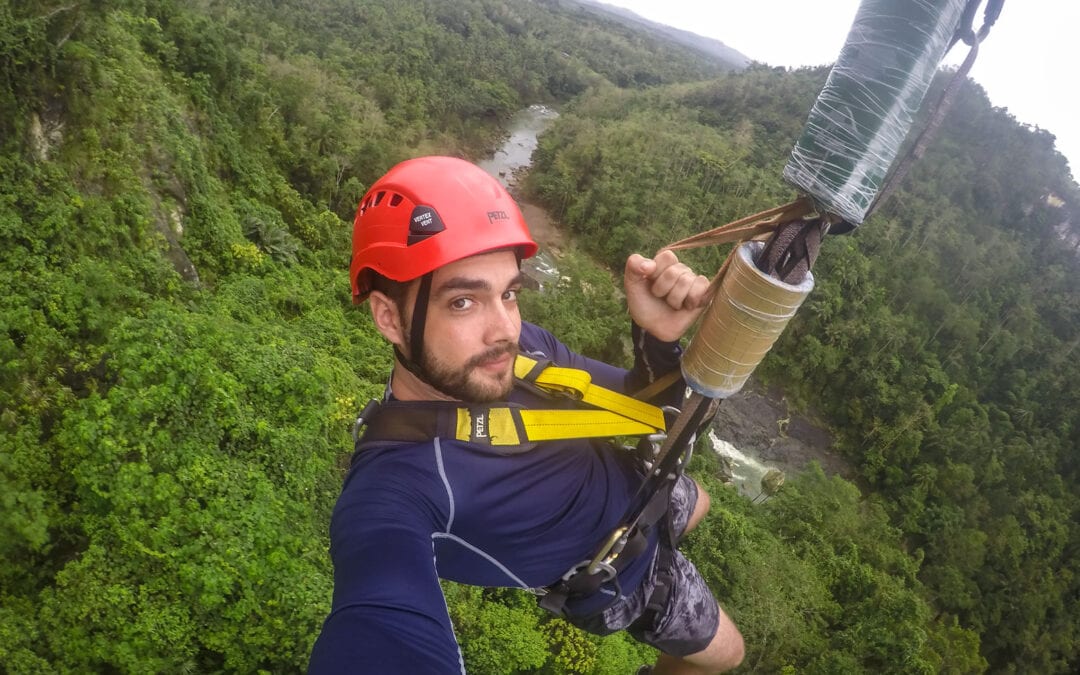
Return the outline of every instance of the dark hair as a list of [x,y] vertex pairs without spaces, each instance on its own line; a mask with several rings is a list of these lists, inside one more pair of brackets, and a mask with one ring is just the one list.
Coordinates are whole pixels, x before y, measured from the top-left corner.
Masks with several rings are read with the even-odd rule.
[[404,316],[404,309],[403,305],[407,294],[407,290],[410,282],[401,282],[393,280],[378,273],[372,270],[368,270],[367,272],[371,290],[377,291],[385,295],[393,301],[397,307],[400,315]]

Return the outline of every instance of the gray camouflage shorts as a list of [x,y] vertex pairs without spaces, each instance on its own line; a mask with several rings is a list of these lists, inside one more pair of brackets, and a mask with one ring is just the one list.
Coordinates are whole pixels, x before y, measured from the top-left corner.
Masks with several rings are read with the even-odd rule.
[[[599,635],[605,635],[625,629],[636,639],[672,656],[683,657],[701,651],[712,641],[719,624],[719,607],[709,588],[694,565],[676,550],[672,558],[672,584],[667,604],[652,626],[643,626],[635,623],[642,613],[656,583],[658,569],[655,557],[646,577],[635,592],[622,598],[602,613],[588,617],[566,619],[571,623],[588,632]],[[677,538],[683,534],[698,497],[696,484],[687,476],[681,475],[672,490],[671,503],[672,524]],[[662,534],[660,546],[668,546]]]

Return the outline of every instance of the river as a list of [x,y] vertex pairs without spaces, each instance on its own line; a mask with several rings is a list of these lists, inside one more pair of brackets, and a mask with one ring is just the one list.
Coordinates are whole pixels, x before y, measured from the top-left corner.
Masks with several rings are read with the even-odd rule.
[[716,427],[709,430],[708,438],[713,450],[723,459],[727,469],[730,473],[730,480],[741,494],[752,499],[767,498],[771,490],[766,486],[765,477],[772,472],[779,471],[783,476],[783,472],[779,467],[763,463],[750,454],[741,451],[732,443],[719,437]]
[[507,127],[508,137],[499,149],[489,158],[478,163],[480,167],[499,180],[507,188],[512,187],[515,173],[528,167],[533,153],[537,147],[539,134],[558,116],[557,111],[544,105],[534,104],[525,109],[518,111],[510,120]]
[[[827,449],[832,440],[804,420],[787,414],[786,404],[761,394],[740,392],[726,401],[708,437],[713,450],[722,458],[731,482],[743,495],[751,499],[764,498],[762,480],[771,471],[789,471],[801,469],[810,459],[827,460]],[[533,105],[516,113],[509,122],[507,139],[491,157],[477,164],[497,179],[513,193],[517,176],[528,168],[540,134],[558,117],[558,112],[544,105]],[[558,279],[557,260],[565,241],[564,236],[543,209],[518,198],[531,232],[542,250],[527,273],[533,273],[541,287],[545,279]],[[827,468],[838,469],[824,461]]]

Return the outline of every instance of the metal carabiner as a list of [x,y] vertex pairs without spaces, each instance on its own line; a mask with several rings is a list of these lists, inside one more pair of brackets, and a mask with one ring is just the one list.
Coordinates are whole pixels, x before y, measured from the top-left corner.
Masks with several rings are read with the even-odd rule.
[[376,399],[371,399],[359,413],[352,427],[352,436],[354,441],[354,445],[360,441],[360,430],[371,416],[378,408],[380,404]]
[[588,562],[588,566],[587,570],[589,574],[595,574],[602,569],[611,568],[612,573],[614,570],[610,564],[618,557],[628,541],[628,534],[629,528],[624,525],[615,529],[601,547],[594,558]]
[[601,583],[602,584],[606,583],[617,577],[617,572],[613,566],[609,563],[604,561],[597,561],[583,560],[582,562],[574,566],[562,577],[563,581],[569,581],[569,579],[579,573],[584,572],[591,575],[600,573],[604,574]]

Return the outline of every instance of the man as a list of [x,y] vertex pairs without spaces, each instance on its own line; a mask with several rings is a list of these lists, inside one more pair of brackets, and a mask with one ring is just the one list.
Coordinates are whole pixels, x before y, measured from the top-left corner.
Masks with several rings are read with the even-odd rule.
[[[404,442],[361,442],[331,520],[331,550],[335,568],[334,606],[313,649],[309,672],[452,673],[465,671],[438,581],[439,577],[473,585],[518,587],[540,593],[593,553],[618,525],[642,479],[638,459],[608,444],[578,438],[546,441],[507,450],[440,434]],[[546,331],[521,321],[516,298],[521,286],[520,260],[537,252],[517,205],[497,181],[469,162],[445,157],[425,157],[400,163],[372,186],[359,205],[355,225],[351,274],[355,302],[368,299],[375,326],[392,345],[396,358],[383,407],[410,410],[418,428],[430,410],[472,410],[506,401],[520,408],[582,407],[568,398],[553,400],[535,387],[515,386],[515,358],[519,354],[588,372],[594,385],[621,392],[634,391],[679,366],[678,340],[702,310],[710,284],[667,252],[651,260],[633,254],[626,264],[625,285],[634,334],[635,366],[630,372],[574,354]],[[623,629],[662,651],[653,673],[713,673],[733,667],[742,660],[743,642],[736,628],[720,609],[695,568],[676,551],[669,554],[654,531],[643,552],[624,561],[616,577],[589,594],[569,597],[561,610],[570,622],[599,635]],[[708,495],[685,475],[671,489],[671,541],[694,526],[708,510]],[[667,590],[667,602],[650,612],[645,609],[659,585]]]

